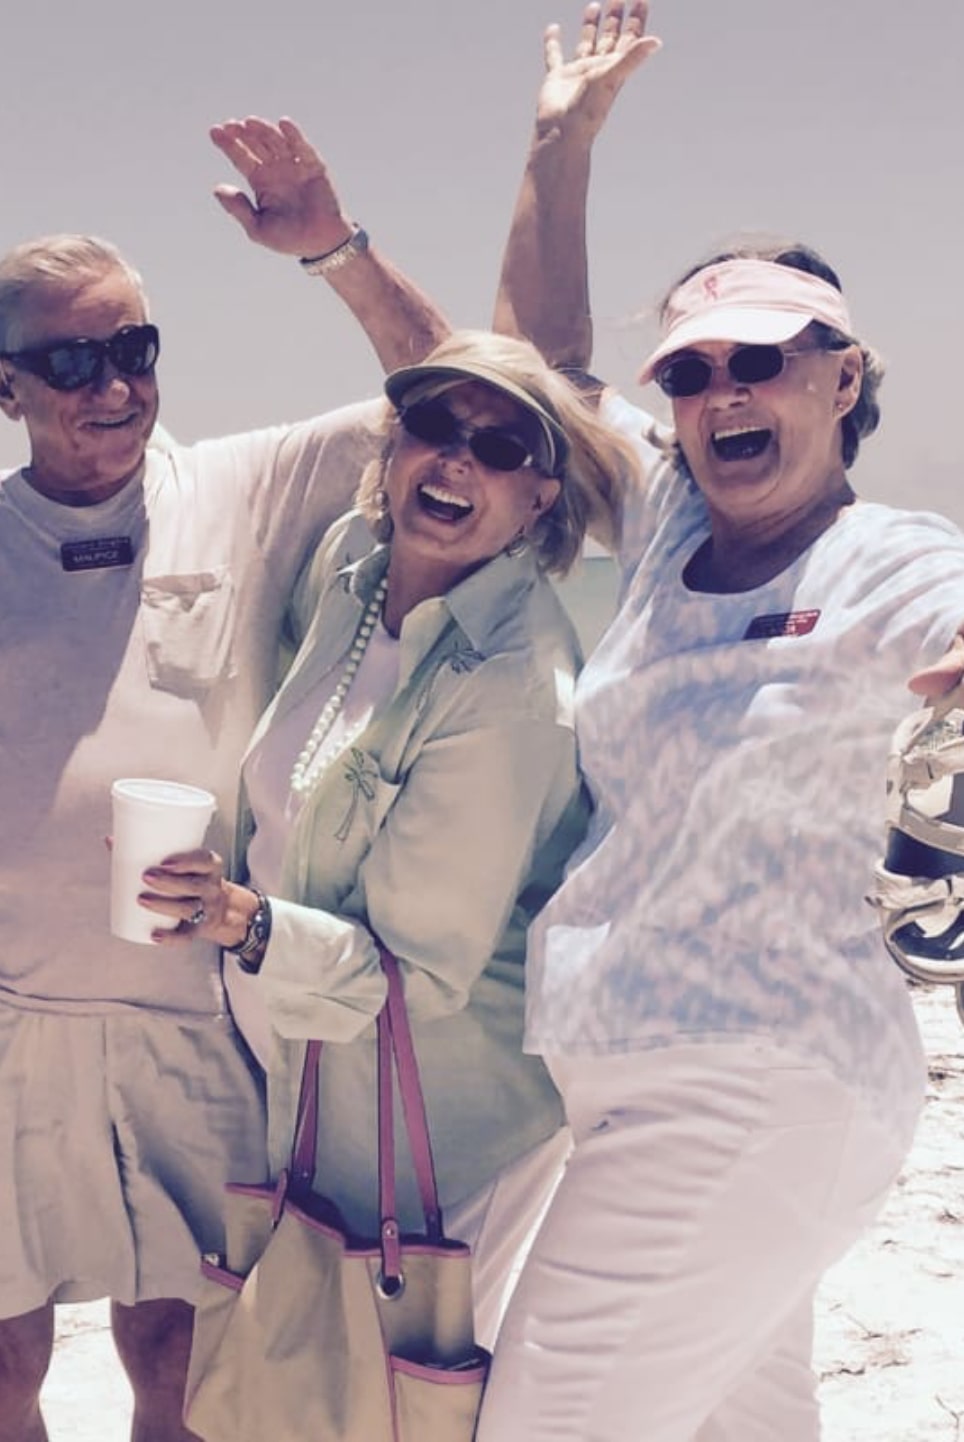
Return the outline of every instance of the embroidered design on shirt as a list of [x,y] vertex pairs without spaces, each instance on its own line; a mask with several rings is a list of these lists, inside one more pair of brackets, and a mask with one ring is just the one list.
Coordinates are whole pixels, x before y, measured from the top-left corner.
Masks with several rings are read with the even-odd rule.
[[485,656],[477,650],[466,640],[456,640],[452,646],[440,655],[429,673],[424,679],[416,696],[415,705],[416,713],[421,715],[428,705],[435,682],[447,666],[456,675],[467,674],[475,669],[485,660]]
[[746,640],[804,636],[810,634],[814,629],[821,614],[819,609],[805,610],[756,616],[750,622],[742,639]]
[[62,569],[66,572],[74,572],[108,568],[130,566],[135,558],[132,539],[128,535],[67,542],[62,543],[60,549]]
[[355,747],[350,747],[350,760],[343,774],[352,789],[350,801],[344,817],[334,834],[336,840],[343,842],[347,839],[357,813],[360,796],[371,802],[375,796],[374,782],[378,776],[378,769],[362,749]]
[[477,668],[485,659],[481,653],[470,645],[461,643],[456,645],[448,659],[449,666],[455,674],[466,674]]

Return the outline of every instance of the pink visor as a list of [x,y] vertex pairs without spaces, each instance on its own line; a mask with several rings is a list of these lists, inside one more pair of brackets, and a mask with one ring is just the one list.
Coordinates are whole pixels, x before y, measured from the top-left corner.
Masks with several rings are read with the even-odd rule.
[[827,282],[811,274],[771,261],[748,258],[725,261],[698,271],[673,292],[666,307],[664,338],[646,361],[637,379],[641,385],[651,381],[659,362],[671,354],[707,342],[782,344],[800,333],[811,321],[820,321],[847,336],[853,335],[849,312],[842,293]]

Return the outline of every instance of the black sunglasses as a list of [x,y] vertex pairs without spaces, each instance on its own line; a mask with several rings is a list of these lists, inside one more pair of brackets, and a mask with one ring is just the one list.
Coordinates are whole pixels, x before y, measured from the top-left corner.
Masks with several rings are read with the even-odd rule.
[[126,325],[106,340],[83,338],[66,339],[45,345],[7,353],[5,357],[21,368],[38,377],[55,391],[70,392],[100,382],[108,360],[122,376],[144,376],[152,370],[159,356],[160,343],[158,329],[152,324]]
[[442,400],[428,399],[400,408],[399,419],[406,432],[415,439],[443,449],[464,444],[481,465],[500,472],[512,472],[523,468],[534,459],[526,442],[511,430],[496,426],[473,427],[462,422]]
[[[788,358],[810,352],[821,347],[809,347],[793,350],[785,349],[776,344],[747,344],[738,347],[731,352],[725,363],[730,379],[740,385],[760,384],[776,378],[782,373]],[[689,398],[703,393],[709,386],[716,367],[709,359],[696,353],[683,351],[668,358],[657,367],[653,378],[665,394],[672,398]]]

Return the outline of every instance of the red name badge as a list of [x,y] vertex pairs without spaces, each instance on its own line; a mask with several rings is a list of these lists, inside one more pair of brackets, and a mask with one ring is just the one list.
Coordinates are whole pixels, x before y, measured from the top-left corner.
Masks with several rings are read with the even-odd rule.
[[819,609],[807,610],[756,616],[750,622],[743,636],[744,640],[805,636],[812,632],[821,614]]

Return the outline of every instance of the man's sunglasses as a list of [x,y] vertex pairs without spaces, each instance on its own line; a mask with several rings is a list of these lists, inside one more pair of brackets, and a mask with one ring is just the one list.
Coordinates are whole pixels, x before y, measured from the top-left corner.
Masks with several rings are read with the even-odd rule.
[[7,353],[5,357],[24,370],[38,377],[54,390],[68,392],[101,382],[107,360],[120,375],[136,377],[148,374],[156,364],[160,350],[159,332],[153,324],[127,325],[105,340],[82,338],[66,339],[45,345]]
[[[756,385],[775,379],[782,373],[788,358],[808,353],[820,347],[812,347],[790,350],[775,344],[748,344],[736,347],[727,358],[725,365],[731,380],[740,385]],[[683,351],[671,356],[658,366],[654,375],[655,381],[667,396],[673,398],[689,398],[701,394],[709,387],[716,366],[707,358],[696,353]]]
[[512,472],[523,468],[534,459],[526,442],[511,430],[497,426],[473,427],[462,422],[442,400],[428,399],[400,408],[399,419],[406,432],[415,439],[442,449],[464,444],[481,465],[500,472]]

